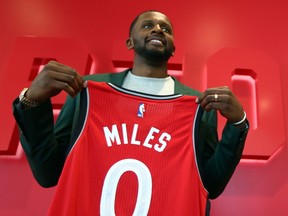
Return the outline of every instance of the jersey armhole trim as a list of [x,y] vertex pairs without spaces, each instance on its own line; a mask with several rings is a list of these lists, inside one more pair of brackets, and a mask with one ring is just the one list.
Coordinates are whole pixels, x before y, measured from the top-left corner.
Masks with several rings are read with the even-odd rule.
[[200,105],[198,105],[195,115],[195,116],[193,124],[193,139],[194,157],[196,158],[194,158],[197,169],[198,174],[201,181],[202,186],[208,194],[209,194],[207,189],[206,189],[202,180],[201,174],[199,168],[198,160],[197,159],[197,155],[196,146],[199,145],[199,133],[201,125],[202,118],[204,111]]
[[74,132],[71,136],[70,144],[69,145],[67,149],[66,154],[65,156],[67,157],[77,142],[83,131],[86,123],[89,110],[89,90],[90,89],[86,88],[82,90],[80,94],[79,111],[79,117],[76,124],[77,125]]

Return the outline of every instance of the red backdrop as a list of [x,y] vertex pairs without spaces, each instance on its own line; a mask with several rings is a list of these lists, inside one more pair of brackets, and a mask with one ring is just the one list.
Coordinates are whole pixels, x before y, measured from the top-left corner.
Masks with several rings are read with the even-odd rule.
[[[288,162],[287,139],[287,125],[288,119],[283,110],[287,110],[288,78],[288,27],[288,4],[283,1],[264,2],[259,0],[249,1],[209,1],[182,0],[178,1],[160,0],[156,2],[149,0],[143,2],[126,0],[107,2],[93,0],[73,1],[16,0],[12,1],[0,1],[0,21],[1,25],[0,44],[0,82],[1,86],[0,127],[1,131],[0,142],[0,215],[45,215],[55,188],[47,189],[41,188],[34,179],[18,141],[17,129],[12,114],[11,103],[21,90],[29,84],[43,64],[53,58],[75,68],[83,74],[119,71],[131,64],[132,53],[125,48],[125,41],[131,21],[138,13],[148,9],[155,9],[166,13],[174,24],[175,32],[176,53],[169,63],[170,73],[186,84],[202,91],[209,87],[226,85],[232,88],[243,104],[251,123],[251,127],[241,162],[223,194],[212,202],[211,215],[221,216],[264,215],[288,215],[288,207],[285,200],[288,190],[288,173],[285,168]],[[56,117],[65,97],[65,93],[52,99]],[[224,121],[220,116],[219,130],[223,127]]]

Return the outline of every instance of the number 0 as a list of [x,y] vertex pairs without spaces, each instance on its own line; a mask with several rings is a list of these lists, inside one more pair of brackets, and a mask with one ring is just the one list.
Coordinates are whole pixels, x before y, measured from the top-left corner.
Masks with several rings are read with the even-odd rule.
[[151,199],[152,189],[152,178],[149,170],[145,164],[137,160],[133,159],[124,159],[114,164],[109,170],[105,178],[101,197],[100,206],[100,214],[104,216],[109,215],[115,215],[115,208],[114,210],[115,203],[116,191],[118,183],[120,178],[125,172],[130,171],[134,172],[137,176],[138,182],[138,192],[137,197],[136,204],[133,215],[147,215],[149,208]]

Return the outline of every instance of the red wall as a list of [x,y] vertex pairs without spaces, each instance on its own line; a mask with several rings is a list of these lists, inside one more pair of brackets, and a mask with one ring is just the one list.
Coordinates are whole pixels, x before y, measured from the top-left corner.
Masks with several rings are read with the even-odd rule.
[[[0,5],[0,84],[1,88],[0,125],[0,215],[45,215],[55,188],[43,189],[35,182],[18,141],[15,125],[12,115],[11,104],[22,88],[27,86],[35,76],[40,65],[52,58],[72,66],[83,74],[117,71],[121,68],[131,64],[132,54],[124,47],[131,21],[139,12],[149,9],[157,9],[167,14],[173,22],[175,31],[176,54],[170,62],[170,72],[176,76],[184,83],[201,91],[208,87],[225,85],[230,86],[243,103],[251,124],[251,128],[241,162],[223,194],[217,199],[212,201],[211,216],[288,215],[288,206],[285,201],[288,191],[288,173],[285,168],[288,162],[287,139],[287,126],[288,118],[284,112],[287,108],[288,80],[288,2],[279,0],[271,2],[257,0],[251,1],[211,1],[180,0],[176,1],[163,0],[155,1],[147,0],[142,2],[128,0],[105,2],[95,0],[69,1],[20,0],[6,1],[1,0]],[[53,100],[56,115],[66,95],[63,94]],[[220,118],[219,128],[223,127],[224,120]]]

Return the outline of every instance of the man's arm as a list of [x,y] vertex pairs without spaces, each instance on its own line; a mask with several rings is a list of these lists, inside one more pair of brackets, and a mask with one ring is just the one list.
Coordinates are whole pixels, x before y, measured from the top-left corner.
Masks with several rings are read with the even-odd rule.
[[15,100],[13,104],[13,113],[20,132],[20,141],[34,176],[39,184],[44,187],[51,187],[56,185],[60,176],[65,161],[67,150],[67,146],[69,145],[73,128],[73,123],[77,116],[77,112],[75,109],[75,101],[78,100],[78,95],[76,100],[68,97],[57,119],[55,126],[54,125],[54,120],[51,102],[49,100],[42,103],[36,107],[26,109],[22,109],[18,99]]
[[[223,191],[227,185],[233,174],[241,158],[244,146],[248,131],[248,128],[241,129],[237,128],[231,123],[227,123],[224,128],[222,134],[222,139],[218,142],[217,125],[217,118],[215,110],[207,113],[203,116],[201,124],[200,136],[202,137],[198,146],[197,147],[197,156],[200,167],[201,176],[205,187],[209,193],[209,198],[213,199],[219,196]],[[248,127],[248,121],[246,121]]]
[[63,157],[59,157],[60,153],[54,133],[54,126],[52,108],[50,101],[46,101],[40,105],[32,108],[22,109],[21,105],[17,98],[13,103],[13,111],[14,117],[17,122],[20,133],[20,142],[24,151],[35,178],[40,185],[44,187],[50,187],[56,185],[58,180],[59,173],[61,172],[61,168],[63,164]]
[[61,91],[65,91],[73,98],[85,87],[83,78],[72,68],[54,61],[50,61],[35,78],[26,92],[21,97],[21,103],[18,98],[13,102],[13,113],[20,130],[20,140],[34,175],[41,186],[46,187],[53,186],[57,184],[65,159],[65,151],[70,139],[71,130],[75,111],[73,99],[70,98],[64,106],[59,117],[54,130],[54,123],[53,112],[50,99],[54,96],[58,95]]

